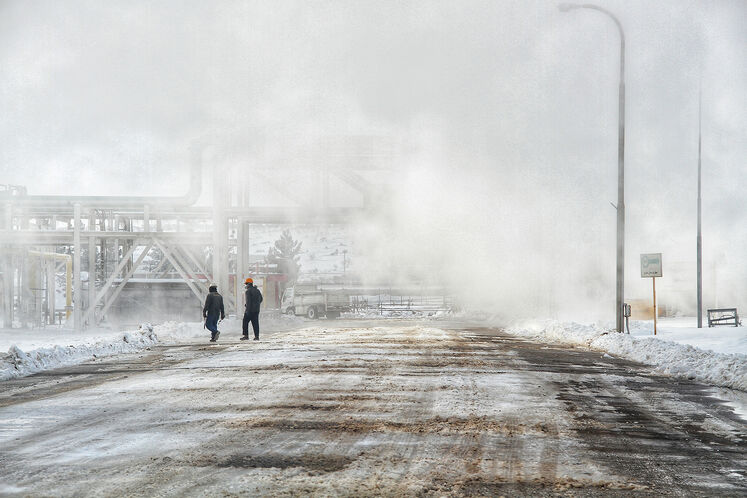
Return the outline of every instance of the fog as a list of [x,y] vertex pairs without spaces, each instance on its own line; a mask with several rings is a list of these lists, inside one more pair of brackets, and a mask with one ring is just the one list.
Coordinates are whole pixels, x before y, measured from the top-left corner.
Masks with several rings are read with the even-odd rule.
[[[287,169],[316,173],[326,167],[355,169],[380,187],[371,208],[351,228],[354,268],[367,281],[444,283],[467,304],[507,316],[547,316],[578,319],[614,319],[614,302],[617,145],[619,37],[611,20],[590,9],[561,13],[554,2],[541,1],[184,2],[4,1],[0,3],[0,183],[27,185],[30,194],[119,195],[182,195],[189,186],[189,149],[197,141],[206,145],[205,163],[220,172],[239,168],[256,205],[286,203],[254,170],[275,171],[282,182]],[[693,314],[695,309],[695,257],[699,91],[702,95],[704,304],[747,308],[747,98],[747,4],[743,1],[599,1],[623,23],[626,37],[626,299],[650,299],[650,279],[640,279],[639,254],[663,252],[662,300]],[[316,188],[288,182],[301,198],[315,200]],[[332,201],[341,205],[355,200],[342,191]],[[199,202],[211,204],[210,188]]]

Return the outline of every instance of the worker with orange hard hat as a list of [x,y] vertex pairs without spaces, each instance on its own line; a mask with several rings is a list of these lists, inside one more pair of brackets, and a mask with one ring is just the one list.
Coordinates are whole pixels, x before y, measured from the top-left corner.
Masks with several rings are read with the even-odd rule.
[[260,305],[263,300],[263,296],[257,287],[253,285],[253,279],[250,277],[245,279],[245,284],[246,288],[245,295],[245,311],[242,324],[242,330],[243,334],[240,340],[248,340],[248,324],[251,322],[254,334],[254,340],[259,340],[259,319]]

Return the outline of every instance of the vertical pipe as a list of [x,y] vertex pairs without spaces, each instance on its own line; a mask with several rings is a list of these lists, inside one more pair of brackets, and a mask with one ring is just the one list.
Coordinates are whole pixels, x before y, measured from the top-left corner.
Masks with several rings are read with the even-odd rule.
[[146,232],[150,232],[150,206],[146,205],[144,206],[143,215],[143,231]]
[[34,326],[42,326],[46,323],[43,317],[42,306],[43,296],[42,287],[43,277],[42,275],[44,268],[43,264],[44,258],[30,258],[27,257],[25,263],[29,270],[31,281],[27,283],[33,295],[33,320]]
[[80,203],[75,203],[73,220],[74,226],[74,246],[73,277],[74,283],[73,296],[74,300],[73,307],[73,324],[76,331],[82,330],[82,325],[81,321],[82,315],[82,295],[81,272],[81,207]]
[[66,260],[66,304],[65,308],[66,312],[66,320],[70,318],[72,307],[72,283],[73,279],[72,276],[73,272],[72,267],[72,257],[68,257]]
[[[120,242],[118,237],[113,240],[114,260],[114,268],[118,267],[120,260]],[[120,229],[120,215],[114,215],[114,220],[113,231],[118,232]],[[105,276],[102,276],[102,281],[105,280]]]
[[[96,250],[95,237],[91,235],[88,239],[88,308],[95,306],[96,286]],[[94,323],[93,319],[88,323]],[[105,279],[105,274],[101,276]],[[102,260],[103,258],[103,252],[102,254]]]
[[[32,314],[33,300],[29,298],[33,293],[31,282],[31,276],[30,265],[23,251],[16,257],[17,275],[17,287],[16,306],[19,311],[25,318],[24,322],[28,323],[29,319]],[[20,223],[24,223],[23,218]]]

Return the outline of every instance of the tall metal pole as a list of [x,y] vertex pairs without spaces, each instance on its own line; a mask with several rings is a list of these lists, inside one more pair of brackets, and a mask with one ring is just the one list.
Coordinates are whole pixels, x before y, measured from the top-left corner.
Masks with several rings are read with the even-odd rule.
[[623,311],[624,297],[624,259],[625,225],[624,180],[624,156],[625,134],[625,85],[624,81],[625,45],[624,31],[620,22],[611,12],[599,6],[591,4],[560,4],[559,9],[564,12],[577,9],[589,9],[598,11],[603,13],[612,19],[619,30],[620,40],[619,96],[618,103],[619,107],[618,118],[618,197],[616,209],[617,213],[617,232],[616,237],[617,245],[616,262],[616,327],[618,332],[624,332],[624,315]]
[[702,98],[699,91],[699,125],[698,148],[698,179],[697,202],[697,324],[698,328],[702,328],[702,312],[703,308],[702,299],[702,241],[701,218],[701,144]]
[[618,190],[617,213],[617,245],[616,310],[617,331],[622,333],[624,329],[623,305],[624,301],[624,267],[625,223],[624,182],[624,155],[625,133],[625,87],[624,78],[625,44],[623,30],[618,20],[610,14],[615,21],[620,31],[621,48],[620,53],[619,98],[618,141]]

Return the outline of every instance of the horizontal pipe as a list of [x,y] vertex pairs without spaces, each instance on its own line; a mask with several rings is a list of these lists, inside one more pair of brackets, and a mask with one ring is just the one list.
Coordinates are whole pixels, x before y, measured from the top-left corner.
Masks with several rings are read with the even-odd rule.
[[[89,237],[105,239],[114,239],[142,241],[148,242],[155,236],[164,239],[176,239],[185,243],[204,243],[209,244],[212,240],[212,232],[112,232],[80,231],[81,240]],[[73,230],[59,231],[18,230],[12,231],[0,230],[0,246],[61,244],[66,245],[72,244],[74,234]]]
[[30,250],[26,252],[30,256],[53,259],[58,259],[67,261],[71,261],[71,255],[67,254],[48,252],[36,251]]
[[[365,209],[361,207],[346,207],[319,209],[304,207],[236,207],[223,210],[226,216],[259,223],[287,223],[331,220],[332,222],[347,221],[365,213]],[[189,208],[158,208],[150,210],[150,219],[160,216],[165,221],[178,219],[186,221],[190,219],[213,219],[213,207],[194,206]],[[32,217],[57,216],[73,215],[72,205],[59,207],[47,206],[43,207],[39,206],[24,208],[23,216]],[[127,206],[114,206],[110,208],[119,215],[128,217],[134,220],[143,220],[143,204],[137,210]]]

